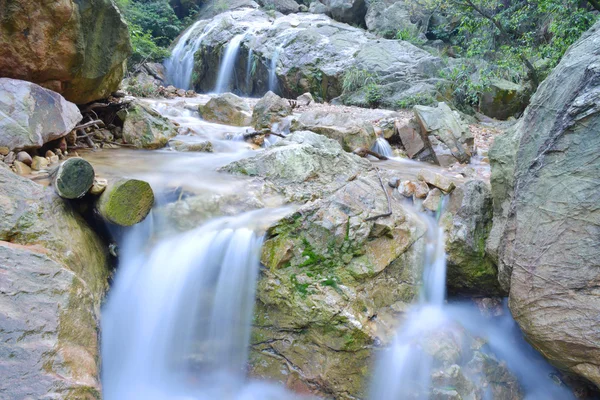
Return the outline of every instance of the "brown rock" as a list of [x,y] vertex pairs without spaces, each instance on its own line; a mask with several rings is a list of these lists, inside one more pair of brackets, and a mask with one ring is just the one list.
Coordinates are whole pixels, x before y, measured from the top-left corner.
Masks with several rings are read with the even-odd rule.
[[10,151],[11,150],[7,147],[0,147],[0,155],[4,156],[8,155],[8,154]]
[[416,185],[412,182],[408,180],[401,182],[399,186],[398,185],[398,190],[400,194],[406,197],[412,197],[416,190]]
[[429,186],[425,182],[418,180],[420,181],[414,182],[415,186],[415,191],[414,193],[416,198],[418,198],[422,199],[426,198],[429,192]]
[[445,176],[427,169],[421,169],[418,175],[419,179],[429,184],[438,188],[447,193],[450,193],[455,188],[455,184],[452,180]]
[[433,188],[429,193],[423,203],[424,208],[434,212],[438,211],[442,199],[443,193],[437,188]]
[[13,164],[16,173],[19,175],[23,176],[31,174],[32,170],[31,169],[28,165],[23,162],[16,160]]
[[48,167],[49,163],[49,160],[43,157],[35,156],[33,159],[31,166],[32,169],[38,171],[42,170]]
[[16,156],[16,160],[21,162],[29,166],[33,165],[32,164],[32,158],[28,153],[24,151],[20,151]]

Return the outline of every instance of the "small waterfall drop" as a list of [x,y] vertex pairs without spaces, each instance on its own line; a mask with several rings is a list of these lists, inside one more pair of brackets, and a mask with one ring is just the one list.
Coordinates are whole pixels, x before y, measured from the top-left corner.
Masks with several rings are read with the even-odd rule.
[[253,67],[254,62],[253,57],[253,49],[249,48],[247,61],[246,70],[245,84],[246,88],[246,95],[250,95],[252,91],[251,84],[252,83]]
[[279,60],[280,53],[283,49],[281,47],[277,47],[274,52],[270,62],[268,81],[268,90],[277,93],[277,79],[276,70],[277,64]]
[[153,243],[151,251],[145,251],[145,246],[151,234],[148,220],[132,229],[122,248],[120,267],[103,313],[102,349],[104,399],[109,400],[134,399],[156,400],[275,399],[289,398],[281,388],[264,384],[246,382],[245,371],[262,235],[267,224],[282,216],[282,209],[256,211],[230,218],[222,218],[183,234]]
[[224,56],[220,63],[217,81],[215,89],[215,93],[223,93],[229,90],[230,82],[234,72],[235,66],[235,62],[237,58],[240,46],[246,34],[241,34],[233,37],[226,47]]
[[198,21],[188,29],[178,41],[172,51],[171,55],[164,63],[168,82],[178,88],[187,90],[191,89],[191,80],[193,71],[194,55],[199,48],[203,40],[214,28],[210,25],[205,27],[203,32],[198,35],[195,39],[191,39],[192,36],[203,21]]
[[392,158],[394,156],[393,151],[389,143],[384,137],[380,136],[381,137],[377,137],[376,141],[371,149],[375,152],[388,158]]
[[[572,393],[563,386],[556,385],[551,376],[555,371],[524,340],[505,303],[503,316],[492,319],[485,319],[477,308],[467,303],[445,304],[446,259],[444,233],[434,217],[420,213],[421,218],[426,220],[428,228],[426,247],[424,257],[423,284],[418,303],[409,310],[396,337],[377,363],[370,389],[370,400],[396,400],[400,399],[423,400],[438,398],[471,398],[474,392],[466,394],[457,392],[461,390],[481,391],[474,398],[492,399],[505,397],[495,391],[509,390],[484,376],[486,369],[494,370],[490,363],[486,364],[486,353],[502,361],[496,369],[503,372],[505,368],[516,377],[523,393],[523,398],[530,400],[561,400],[574,399]],[[474,344],[483,338],[487,343],[479,349],[481,356],[474,356]],[[443,209],[446,198],[444,198],[439,215]],[[469,388],[468,379],[475,385]]]

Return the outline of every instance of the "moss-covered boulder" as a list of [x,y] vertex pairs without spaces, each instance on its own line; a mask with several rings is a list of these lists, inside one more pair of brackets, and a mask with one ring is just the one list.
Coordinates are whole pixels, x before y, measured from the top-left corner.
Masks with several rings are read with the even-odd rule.
[[34,82],[63,95],[67,100],[79,104],[87,103],[97,99],[105,98],[117,89],[125,73],[125,62],[131,50],[127,27],[114,3],[110,0],[66,0],[58,2],[46,2],[34,0],[0,2],[0,13],[2,20],[0,27],[0,70],[2,76]]
[[177,127],[169,120],[161,115],[150,107],[140,102],[134,102],[128,108],[120,110],[118,113],[119,118],[123,121],[122,137],[125,142],[134,145],[139,148],[146,149],[157,149],[166,146],[170,138],[176,136],[178,132]]
[[501,79],[492,79],[480,96],[479,105],[480,112],[491,117],[504,120],[522,113],[527,105],[528,99],[527,92],[525,86]]
[[271,229],[263,246],[262,260],[265,266],[257,290],[258,299],[252,341],[251,365],[253,375],[279,380],[293,387],[300,387],[336,398],[365,397],[365,386],[373,359],[373,347],[390,340],[398,317],[418,295],[422,262],[419,258],[425,245],[424,234],[427,227],[417,217],[406,212],[398,202],[393,203],[391,216],[374,220],[368,218],[387,212],[386,197],[375,172],[371,171],[359,176],[329,196],[307,204]]
[[249,106],[245,100],[231,93],[227,93],[211,98],[205,105],[200,105],[198,109],[201,116],[205,121],[237,126],[248,126],[251,124],[252,116],[252,112]]
[[474,295],[489,297],[494,296],[506,295],[506,291],[501,288],[498,279],[497,265],[486,251],[486,244],[492,225],[492,200],[491,191],[487,182],[472,180],[458,186],[450,196],[449,203],[440,220],[446,235],[447,268],[447,286],[450,294],[463,296]]
[[129,179],[124,178],[111,182],[103,192],[97,202],[97,209],[100,215],[106,220],[111,223],[122,226],[131,226],[144,220],[151,210],[154,204],[154,194],[152,188],[147,182],[135,179]]
[[109,274],[106,249],[98,238],[70,206],[50,189],[18,176],[7,169],[0,169],[0,276],[0,316],[0,392],[8,398],[53,398],[100,399],[98,332],[98,324],[101,300],[105,292]]

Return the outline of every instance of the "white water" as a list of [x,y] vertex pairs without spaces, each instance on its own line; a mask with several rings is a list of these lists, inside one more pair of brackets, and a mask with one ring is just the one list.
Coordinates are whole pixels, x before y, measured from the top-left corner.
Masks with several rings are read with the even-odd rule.
[[191,80],[193,71],[194,55],[199,48],[204,38],[210,33],[214,26],[212,25],[207,25],[202,32],[194,39],[190,38],[195,34],[198,27],[203,21],[196,21],[184,34],[178,41],[176,45],[173,49],[170,57],[164,63],[168,82],[178,88],[187,90],[192,89],[191,84]]
[[230,91],[231,79],[233,75],[240,46],[246,34],[241,34],[233,37],[226,47],[225,52],[220,64],[217,81],[215,89],[215,93],[219,94],[228,91]]
[[268,81],[268,90],[277,93],[277,78],[276,71],[277,65],[279,58],[280,53],[283,49],[281,47],[277,47],[274,52],[270,62]]
[[[432,216],[420,214],[428,223],[428,230],[423,277],[423,286],[419,302],[409,310],[400,330],[391,345],[379,359],[371,385],[370,400],[397,400],[401,399],[424,400],[435,398],[455,398],[450,394],[456,381],[444,375],[444,366],[439,357],[446,358],[451,350],[443,350],[449,344],[448,349],[458,348],[465,364],[470,360],[465,355],[471,352],[475,337],[484,339],[487,343],[482,349],[503,362],[518,380],[527,400],[560,400],[575,399],[570,391],[555,384],[551,378],[553,370],[523,339],[517,326],[505,304],[503,318],[485,319],[473,305],[455,304],[449,305],[445,303],[446,258],[443,231]],[[469,371],[470,366],[461,364],[462,372],[479,389],[483,390],[483,399],[490,400],[496,398],[492,386],[485,387],[487,381],[480,371]]]
[[383,137],[377,137],[376,141],[372,147],[372,151],[373,151],[388,158],[392,158],[394,156],[393,151],[388,141]]
[[262,233],[269,224],[282,217],[285,210],[277,210],[252,212],[231,218],[219,219],[186,233],[154,243],[150,241],[152,224],[151,219],[135,227],[130,233],[120,251],[121,260],[115,280],[103,313],[102,347],[103,367],[103,391],[105,400],[140,399],[148,400],[219,399],[276,399],[289,398],[281,388],[265,384],[246,382],[245,372]]
[[246,78],[245,76],[246,82],[245,81],[246,87],[246,92],[249,96],[250,95],[252,91],[251,85],[252,81],[252,74],[253,56],[253,52],[252,48],[249,48],[247,61],[246,70]]

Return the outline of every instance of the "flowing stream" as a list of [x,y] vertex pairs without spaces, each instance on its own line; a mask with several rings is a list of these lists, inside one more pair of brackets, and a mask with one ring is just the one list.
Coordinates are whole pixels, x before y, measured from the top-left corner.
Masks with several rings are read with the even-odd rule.
[[390,158],[394,156],[392,149],[389,143],[385,138],[381,137],[377,137],[377,138],[372,148],[373,151],[388,158]]
[[[289,212],[280,199],[274,199],[264,208],[252,211],[236,210],[232,213],[195,224],[193,220],[179,221],[164,216],[164,207],[173,188],[198,195],[221,197],[249,193],[248,180],[216,172],[218,167],[253,154],[245,142],[232,140],[246,129],[207,123],[199,118],[196,107],[209,99],[207,95],[192,99],[144,100],[159,112],[175,121],[188,133],[175,137],[180,141],[211,140],[214,153],[183,153],[170,150],[98,152],[86,155],[102,175],[127,170],[129,174],[149,181],[158,195],[155,210],[144,222],[130,229],[119,244],[120,264],[102,316],[103,397],[107,400],[135,399],[154,400],[210,400],[214,399],[281,400],[298,398],[277,385],[249,380],[245,374],[262,237],[267,228]],[[495,399],[496,384],[473,365],[475,352],[501,360],[518,380],[526,399],[573,399],[572,393],[552,382],[553,369],[524,342],[506,307],[501,318],[483,318],[479,310],[464,304],[448,304],[446,298],[446,261],[444,233],[433,216],[415,211],[428,225],[424,255],[423,284],[418,303],[408,311],[393,342],[380,354],[370,386],[369,400],[455,398],[456,375],[459,370],[481,393],[472,398]],[[405,172],[423,168],[419,162],[391,160],[379,164],[391,169],[395,163]],[[438,348],[452,344],[444,354],[459,353],[450,366],[440,362]],[[273,127],[285,134],[286,128]]]
[[[507,369],[518,379],[524,398],[530,400],[563,400],[574,399],[572,393],[564,387],[556,385],[551,377],[557,372],[544,361],[524,340],[505,303],[502,316],[498,318],[484,318],[479,310],[467,303],[446,304],[446,259],[444,233],[433,216],[419,212],[420,217],[426,220],[428,228],[422,289],[419,302],[409,310],[401,328],[390,346],[379,359],[371,385],[370,400],[396,400],[400,399],[425,400],[436,398],[464,398],[464,392],[471,392],[465,380],[470,380],[483,399],[505,398],[499,391],[507,390],[485,375],[485,368],[503,372],[503,364],[493,367],[483,361],[484,368],[477,368],[477,362],[491,355],[506,364]],[[481,356],[473,356],[477,341],[483,339],[487,343],[479,349]]]

